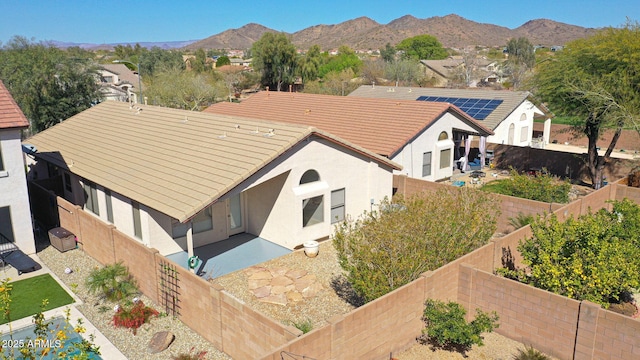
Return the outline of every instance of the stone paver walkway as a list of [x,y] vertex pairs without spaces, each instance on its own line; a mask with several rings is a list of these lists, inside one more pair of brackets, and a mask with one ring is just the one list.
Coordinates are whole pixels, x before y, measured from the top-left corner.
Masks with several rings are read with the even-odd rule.
[[304,270],[293,270],[285,268],[268,268],[257,266],[253,266],[243,270],[247,276],[249,290],[262,302],[285,306],[291,303],[295,303],[305,299],[314,297],[325,287],[316,280],[316,276],[308,273]]

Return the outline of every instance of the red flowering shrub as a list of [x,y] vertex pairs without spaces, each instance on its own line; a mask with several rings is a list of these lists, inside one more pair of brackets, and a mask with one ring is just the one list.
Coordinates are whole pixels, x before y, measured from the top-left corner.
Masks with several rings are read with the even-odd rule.
[[131,308],[121,307],[120,306],[113,317],[113,322],[116,327],[124,327],[132,329],[135,336],[136,330],[137,329],[149,320],[152,316],[156,316],[160,313],[152,308],[144,305],[144,303],[140,300],[133,304]]

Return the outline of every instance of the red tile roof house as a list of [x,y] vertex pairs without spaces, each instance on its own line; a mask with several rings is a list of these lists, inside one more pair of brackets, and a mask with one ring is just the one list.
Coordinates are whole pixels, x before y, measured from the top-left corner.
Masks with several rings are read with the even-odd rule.
[[403,169],[395,172],[412,177],[433,181],[450,178],[460,154],[456,157],[454,146],[454,139],[461,139],[473,135],[485,137],[494,133],[452,104],[409,100],[375,99],[286,92],[274,92],[264,91],[255,94],[240,103],[217,103],[204,110],[205,112],[312,126],[329,132],[402,165]]
[[36,252],[33,231],[25,171],[25,162],[22,149],[21,140],[22,130],[29,127],[29,122],[14,100],[2,81],[0,81],[0,219],[0,240],[9,240],[19,247],[25,254],[32,254]]
[[[492,130],[494,134],[486,139],[487,143],[504,144],[525,147],[529,146],[533,147],[544,148],[544,143],[548,145],[552,114],[543,105],[538,103],[528,91],[491,90],[476,88],[458,89],[438,88],[402,87],[362,85],[347,96],[352,97],[380,99],[442,101],[459,105],[462,110],[467,110],[469,115],[473,117],[485,127]],[[533,139],[533,132],[534,118],[545,118],[544,134],[542,139]],[[498,106],[491,106],[492,102]]]

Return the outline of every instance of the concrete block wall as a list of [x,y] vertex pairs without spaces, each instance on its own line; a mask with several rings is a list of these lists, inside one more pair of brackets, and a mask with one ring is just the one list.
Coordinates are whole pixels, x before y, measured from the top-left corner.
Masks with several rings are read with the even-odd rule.
[[598,359],[608,360],[621,359],[640,359],[640,321],[601,308],[599,305],[584,301],[581,305],[579,317],[580,321],[578,331],[576,338],[575,360]]
[[629,187],[625,185],[617,184],[614,185],[615,191],[614,200],[623,200],[625,197],[637,203],[640,203],[640,188]]
[[84,211],[76,211],[80,230],[80,238],[84,251],[88,253],[102,264],[110,264],[116,262],[115,251],[115,245],[113,239],[113,234],[114,226],[106,224],[92,214]]
[[499,327],[496,332],[510,338],[532,346],[537,349],[560,359],[571,359],[572,357],[577,329],[580,302],[504,278],[476,269],[464,263],[460,268],[460,294],[459,301],[468,311],[470,318],[475,318],[475,309],[479,308],[486,312],[495,310],[499,316]]
[[279,323],[256,311],[224,291],[221,294],[220,304],[222,333],[222,350],[236,359],[254,359],[270,352],[300,335],[300,330]]
[[179,289],[179,318],[192,329],[216,346],[221,351],[223,347],[222,336],[221,301],[222,296],[221,289],[218,285],[208,282],[195,275],[188,270],[181,267],[175,263],[158,254],[156,260],[165,264],[169,264],[176,269],[177,273]]
[[[390,354],[411,346],[420,334],[423,326],[421,319],[425,299],[432,298],[461,302],[473,316],[473,310],[478,307],[485,311],[497,310],[501,317],[498,333],[531,345],[561,359],[582,358],[591,352],[593,357],[607,359],[637,357],[639,351],[637,342],[638,322],[595,307],[540,290],[490,274],[500,260],[503,247],[512,248],[518,240],[517,235],[530,235],[530,229],[524,228],[507,237],[496,241],[434,271],[428,272],[415,281],[347,314],[333,318],[328,325],[302,336],[299,330],[280,324],[253,310],[220,288],[179,267],[181,280],[182,321],[222,350],[235,358],[280,359],[283,350],[313,358],[350,359],[355,358],[388,359]],[[108,260],[111,252],[115,261],[140,262],[140,258],[153,254],[152,267],[156,269],[159,261],[167,261],[153,249],[148,249],[149,254],[141,255],[143,245],[117,232],[109,225],[100,222],[90,214],[58,198],[59,204],[74,210],[60,214],[61,225],[79,235],[88,254],[97,259]],[[609,196],[619,197],[626,192],[635,196],[636,192],[609,186],[583,201],[576,201],[554,211],[560,219],[579,214],[589,208],[605,207]],[[142,266],[133,268],[137,277],[149,277],[158,284],[157,271]],[[144,294],[158,298],[151,285]],[[130,249],[122,243],[127,240],[134,243]],[[611,351],[615,356],[605,357]]]
[[[109,264],[115,262],[120,262],[128,268],[130,274],[137,280],[138,286],[141,292],[153,300],[157,303],[158,283],[156,275],[158,267],[154,256],[159,252],[155,249],[147,247],[138,241],[134,241],[125,234],[120,232],[110,225],[103,227],[108,229],[111,237],[112,241],[108,241],[109,237],[102,238],[103,248],[109,249],[113,248],[114,256],[114,260],[104,263]],[[89,242],[92,248],[96,247],[90,240]]]

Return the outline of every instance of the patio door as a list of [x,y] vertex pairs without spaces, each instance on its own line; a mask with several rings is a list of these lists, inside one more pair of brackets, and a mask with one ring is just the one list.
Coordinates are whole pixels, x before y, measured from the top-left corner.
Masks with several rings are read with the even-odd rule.
[[242,192],[232,197],[227,200],[227,216],[228,220],[227,224],[229,236],[244,232],[245,231],[244,218],[244,208],[242,205]]

